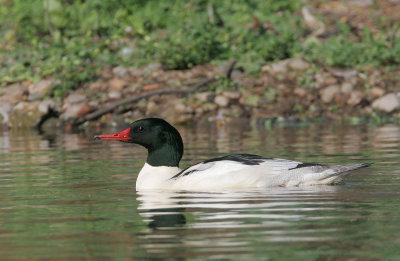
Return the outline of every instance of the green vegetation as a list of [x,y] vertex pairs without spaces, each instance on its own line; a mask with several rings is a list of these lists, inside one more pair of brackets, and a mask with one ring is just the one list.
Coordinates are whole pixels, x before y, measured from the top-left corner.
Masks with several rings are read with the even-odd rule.
[[370,31],[366,27],[358,41],[350,40],[348,39],[351,35],[345,33],[332,37],[322,44],[314,45],[310,52],[309,58],[313,61],[318,61],[326,65],[330,66],[348,68],[361,65],[366,66],[398,65],[400,64],[400,37],[393,37],[393,35],[387,35],[383,34],[378,37],[373,37]]
[[75,88],[97,76],[100,68],[114,65],[137,66],[159,61],[166,69],[185,69],[202,63],[224,61],[234,57],[244,69],[251,73],[257,72],[261,65],[273,61],[301,55],[314,62],[337,67],[400,65],[400,38],[382,31],[381,35],[374,36],[366,29],[361,37],[356,37],[346,25],[338,25],[339,32],[322,41],[312,38],[306,29],[299,11],[302,6],[301,0],[250,0],[246,1],[190,0],[165,1],[121,0],[116,1],[82,0],[2,0],[0,6],[0,80],[3,85],[24,80],[36,81],[45,77],[52,76],[59,80],[54,87],[54,96],[61,96],[65,91]]

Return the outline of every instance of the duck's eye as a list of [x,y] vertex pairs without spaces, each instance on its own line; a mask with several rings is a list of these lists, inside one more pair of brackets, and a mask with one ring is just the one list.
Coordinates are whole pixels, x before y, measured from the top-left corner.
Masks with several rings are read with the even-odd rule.
[[144,131],[144,127],[142,126],[140,126],[136,128],[136,132],[138,132],[139,133]]

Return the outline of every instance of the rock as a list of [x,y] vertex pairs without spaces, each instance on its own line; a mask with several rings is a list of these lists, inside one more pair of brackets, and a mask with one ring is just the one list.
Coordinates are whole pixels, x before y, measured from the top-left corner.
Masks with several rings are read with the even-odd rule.
[[350,97],[347,101],[347,104],[353,106],[358,105],[362,100],[364,96],[362,92],[358,91],[352,91],[350,95]]
[[0,122],[4,124],[8,124],[9,120],[9,114],[11,110],[12,107],[11,104],[10,104],[6,102],[0,102]]
[[333,102],[338,105],[342,105],[345,104],[346,101],[344,95],[340,93],[339,93],[334,96],[334,100]]
[[120,54],[122,57],[126,57],[132,55],[132,54],[134,51],[135,50],[131,47],[127,46],[128,47],[124,47],[120,52]]
[[250,106],[257,106],[260,100],[260,95],[250,94],[245,94],[244,96],[243,94],[239,100],[239,102],[241,105]]
[[307,95],[307,91],[303,88],[297,87],[299,88],[295,88],[294,90],[294,94],[295,94],[300,97],[305,97]]
[[196,93],[194,96],[195,99],[200,101],[203,102],[209,102],[213,100],[215,96],[215,93],[210,91],[211,92],[204,92]]
[[111,91],[108,93],[108,97],[111,99],[120,99],[121,97],[121,92],[117,91]]
[[17,103],[25,99],[28,93],[27,88],[19,84],[13,84],[11,85],[10,85],[0,89],[0,94],[1,94],[0,98],[0,102],[6,102],[12,104],[12,105]]
[[293,58],[286,61],[288,62],[287,64],[290,69],[301,71],[304,71],[310,68],[311,66],[311,64],[307,62],[300,58]]
[[327,86],[334,85],[338,83],[338,81],[335,77],[331,76],[327,76],[324,80],[324,84]]
[[375,109],[388,113],[392,112],[400,108],[400,100],[399,96],[393,93],[390,93],[377,99],[372,103],[372,107]]
[[231,78],[233,79],[237,79],[243,76],[243,72],[241,70],[235,69],[234,69],[231,74]]
[[68,95],[64,100],[64,104],[69,104],[80,103],[86,100],[87,99],[86,95],[81,92],[77,91]]
[[8,86],[7,86],[1,89],[1,93],[4,95],[5,94],[15,96],[21,96],[25,91],[26,93],[26,88],[23,86],[19,84],[13,84]]
[[231,105],[230,111],[230,115],[234,117],[241,117],[245,115],[245,111],[241,107],[237,105],[233,105],[232,107]]
[[89,106],[93,108],[97,108],[99,106],[100,102],[97,100],[93,100],[89,102]]
[[131,34],[133,32],[133,28],[131,26],[127,26],[126,28],[125,26],[124,33],[127,34]]
[[336,85],[332,85],[320,91],[321,100],[326,103],[330,103],[334,98],[337,93],[338,95],[339,89],[340,88]]
[[278,62],[266,65],[265,65],[261,68],[261,72],[266,73],[273,75],[282,74],[287,72],[287,61],[285,60]]
[[317,84],[321,85],[330,86],[328,85],[333,85],[337,84],[337,79],[331,75],[326,73],[318,73],[314,76]]
[[62,118],[60,119],[67,120],[65,121],[76,119],[82,117],[87,114],[91,111],[93,110],[91,106],[85,102],[81,102],[83,103],[67,104],[69,105],[64,104],[63,107],[63,112],[60,117]]
[[202,107],[202,108],[204,112],[208,112],[216,110],[219,107],[216,104],[208,102],[208,103],[203,104]]
[[128,69],[120,66],[113,68],[113,71],[112,69],[113,74],[117,76],[122,77],[126,76],[128,73]]
[[109,81],[109,85],[111,89],[118,90],[122,89],[123,88],[127,85],[127,82],[124,80],[118,78],[114,78]]
[[325,24],[323,23],[313,15],[311,14],[310,10],[306,7],[304,6],[301,10],[304,21],[309,30],[313,32],[311,33],[316,36],[317,36],[321,35],[325,33]]
[[89,89],[96,91],[100,90],[103,86],[103,82],[101,81],[97,81],[95,82],[89,83]]
[[365,8],[370,6],[374,4],[374,1],[372,0],[351,0],[350,2],[349,0],[349,5],[352,6],[365,7]]
[[371,88],[369,92],[372,96],[376,97],[380,97],[384,95],[385,94],[385,90],[381,88],[377,87],[372,87],[374,88]]
[[351,78],[355,78],[357,76],[358,72],[357,70],[349,70],[335,69],[331,68],[330,71],[335,77],[340,77],[346,79]]
[[89,104],[84,103],[80,108],[77,113],[77,118],[79,118],[83,117],[90,112],[94,110],[93,109]]
[[49,94],[52,86],[53,85],[53,81],[51,80],[42,80],[35,84],[30,84],[28,88],[29,93],[28,100],[37,100],[42,99],[45,95]]
[[76,119],[80,117],[82,117],[88,113],[93,110],[93,107],[88,104],[87,98],[85,94],[84,94],[82,90],[79,90],[75,92],[70,94],[64,101],[62,108],[62,113],[60,117],[61,119],[65,120],[69,120]]
[[177,102],[176,102],[174,107],[176,112],[181,113],[192,113],[193,111],[193,109],[189,106],[185,104],[180,101],[179,101]]
[[192,119],[194,114],[194,109],[190,106],[182,102],[180,98],[172,97],[161,99],[163,100],[157,104],[155,101],[150,100],[147,105],[146,110],[146,117],[158,117],[163,118],[172,123],[181,123],[186,122]]
[[226,97],[222,95],[217,95],[214,99],[214,103],[216,104],[220,107],[227,107],[229,104],[229,99]]
[[46,114],[52,109],[55,110],[57,106],[55,102],[53,101],[55,100],[46,100],[44,101],[43,101],[39,103],[39,107],[38,108],[41,113]]
[[41,101],[26,102],[24,101],[17,104],[12,110],[10,114],[9,121],[9,125],[13,127],[28,127],[30,128],[37,127],[39,123],[41,123],[43,118],[55,107],[55,102],[52,100]]
[[352,84],[348,82],[344,82],[341,86],[341,92],[347,94],[351,93],[353,89],[353,85]]
[[152,100],[149,100],[146,105],[146,112],[150,113],[156,110],[158,107],[156,102]]
[[299,58],[290,58],[292,59],[287,59],[263,66],[261,69],[262,72],[268,73],[272,75],[282,74],[287,72],[289,69],[302,71],[306,70],[311,67],[311,64],[310,64]]
[[231,100],[236,100],[240,98],[241,94],[241,93],[237,91],[233,91],[233,90],[231,91],[224,91],[222,94],[222,95]]

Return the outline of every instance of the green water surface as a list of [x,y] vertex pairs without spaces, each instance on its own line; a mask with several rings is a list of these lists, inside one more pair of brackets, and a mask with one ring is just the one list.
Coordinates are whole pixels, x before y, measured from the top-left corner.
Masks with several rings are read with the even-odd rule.
[[0,260],[295,260],[400,260],[400,126],[393,123],[381,126],[328,124],[299,126],[274,126],[268,130],[245,124],[230,124],[220,127],[210,124],[202,127],[178,127],[185,141],[185,153],[181,168],[211,157],[242,152],[327,164],[336,164],[358,162],[376,162],[373,166],[359,171],[346,179],[345,184],[334,186],[319,186],[212,193],[166,192],[136,193],[135,188],[136,176],[145,161],[146,151],[137,145],[91,140],[95,132],[71,134],[65,133],[38,133],[34,131],[13,130],[0,132]]

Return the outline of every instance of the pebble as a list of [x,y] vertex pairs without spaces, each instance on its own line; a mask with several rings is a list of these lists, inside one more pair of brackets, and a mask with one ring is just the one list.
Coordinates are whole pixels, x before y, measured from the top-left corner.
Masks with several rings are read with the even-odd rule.
[[86,103],[79,103],[77,104],[70,104],[67,106],[63,106],[63,112],[60,117],[64,120],[69,120],[78,118],[83,116],[87,114],[91,109],[90,110],[91,107]]
[[101,89],[103,86],[103,82],[101,81],[97,81],[95,82],[89,83],[89,89],[97,91]]
[[115,90],[119,90],[123,88],[127,85],[127,82],[124,80],[117,78],[115,78],[109,81],[109,83],[110,87]]
[[124,67],[119,66],[114,68],[113,69],[112,71],[114,75],[121,77],[126,76],[128,73],[128,69],[127,69]]
[[36,101],[28,102],[24,101],[20,102],[13,108],[9,114],[9,125],[13,127],[31,127],[29,128],[36,127],[41,122],[43,117],[48,114],[49,110],[55,107],[55,102],[51,100],[41,101]]
[[209,102],[213,100],[215,96],[215,93],[213,92],[199,92],[201,93],[196,93],[194,96],[194,98],[202,102]]
[[93,110],[93,108],[88,104],[84,103],[80,108],[77,113],[77,118],[79,118],[83,117],[87,114]]
[[176,112],[181,113],[192,113],[193,111],[193,109],[189,106],[179,101],[177,102],[176,102],[174,107],[176,111]]
[[123,57],[130,56],[134,51],[134,49],[130,47],[125,47],[120,51],[120,55]]
[[347,94],[351,93],[353,90],[353,86],[352,84],[348,82],[344,82],[341,86],[341,92]]
[[359,91],[352,91],[350,95],[350,97],[347,102],[347,104],[353,106],[357,105],[362,101],[363,97],[363,93]]
[[311,66],[311,64],[307,62],[302,59],[298,58],[287,59],[288,63],[288,67],[289,67],[294,70],[303,71],[309,69]]
[[339,87],[336,85],[332,85],[320,91],[321,99],[322,101],[326,103],[330,103],[338,92],[339,92]]
[[376,97],[380,97],[384,95],[385,94],[385,90],[381,88],[377,87],[374,87],[369,90],[371,91],[369,91],[372,96]]
[[388,113],[389,113],[396,110],[400,108],[400,100],[399,96],[393,93],[390,93],[377,99],[372,103],[372,107],[375,109]]
[[262,72],[268,73],[272,75],[275,75],[285,73],[290,69],[295,70],[302,71],[306,70],[311,67],[311,64],[299,58],[290,58],[292,59],[287,59],[263,66],[261,69]]
[[229,99],[234,100],[235,100],[239,99],[241,95],[240,92],[236,91],[225,91],[221,94],[224,96]]
[[86,95],[78,91],[73,93],[72,93],[69,95],[67,97],[64,101],[64,105],[78,103],[82,102],[86,100]]
[[29,100],[37,100],[41,99],[50,92],[53,82],[52,80],[42,80],[35,84],[30,84],[28,87],[29,94],[28,99]]
[[111,99],[120,99],[122,95],[121,96],[121,92],[117,91],[111,91],[108,93],[108,97]]
[[273,75],[281,74],[287,72],[287,61],[285,60],[278,62],[266,65],[265,65],[261,68],[261,72],[266,73]]
[[0,101],[9,102],[7,103],[15,104],[24,99],[27,93],[27,88],[19,84],[14,84],[1,88],[0,99]]
[[214,99],[214,103],[216,104],[220,107],[227,107],[229,104],[229,99],[226,97],[222,95],[217,95]]
[[302,88],[298,87],[300,88],[295,88],[294,91],[295,94],[300,97],[305,97],[307,93],[307,91],[303,88]]
[[337,79],[329,74],[325,73],[318,73],[314,75],[316,82],[316,83],[320,85],[324,85],[326,86],[333,85],[337,84]]
[[351,80],[349,79],[354,78],[356,81],[357,79],[358,71],[356,70],[349,70],[335,69],[331,69],[330,71],[334,76],[343,78],[347,80]]
[[126,28],[125,26],[124,33],[127,34],[131,34],[133,32],[133,28],[131,26],[127,26]]
[[54,109],[56,108],[56,104],[54,100],[47,100],[40,102],[40,103],[38,107],[39,111],[43,113],[43,114],[47,114],[48,113],[50,109]]

